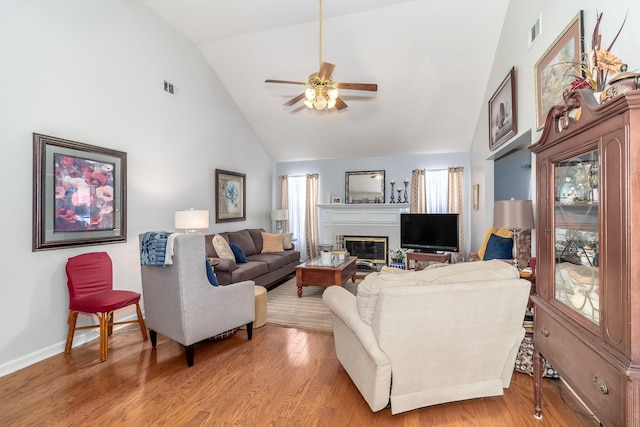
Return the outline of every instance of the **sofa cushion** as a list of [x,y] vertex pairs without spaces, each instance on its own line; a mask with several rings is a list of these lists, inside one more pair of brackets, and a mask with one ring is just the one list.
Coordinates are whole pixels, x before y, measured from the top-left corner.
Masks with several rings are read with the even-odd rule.
[[241,248],[235,243],[230,242],[232,243],[229,243],[231,249],[234,255],[236,263],[246,263],[247,261],[245,254]]
[[296,250],[286,250],[280,254],[285,258],[285,263],[288,264],[293,262],[300,263],[300,252]]
[[417,286],[433,284],[445,284],[494,280],[517,279],[519,275],[517,268],[511,264],[497,260],[483,261],[453,264],[437,268],[430,268],[419,271],[411,271],[404,274],[384,273],[369,273],[358,286],[356,299],[359,313],[362,320],[371,325],[379,294],[381,290],[392,287],[400,287]]
[[277,252],[282,252],[284,251],[282,238],[282,234],[274,234],[263,232],[261,234],[263,242],[263,247],[261,253]]
[[235,257],[227,241],[220,234],[216,234],[212,239],[213,246],[219,258],[235,260]]
[[228,237],[229,243],[233,243],[237,245],[243,252],[245,256],[249,256],[254,254],[259,253],[256,249],[254,242],[251,235],[247,229],[233,232],[228,232]]
[[285,258],[282,253],[272,252],[274,253],[265,253],[257,254],[253,255],[248,258],[252,261],[262,262],[266,264],[269,272],[274,271],[285,266]]
[[262,262],[248,260],[248,262],[240,265],[237,269],[233,271],[232,276],[232,283],[236,283],[241,281],[252,280],[261,275],[268,273],[268,268],[266,264]]
[[264,229],[248,229],[248,231],[254,243],[256,249],[256,253],[261,253],[263,247],[262,232],[266,232],[265,231]]
[[513,259],[513,242],[512,238],[502,237],[492,233],[487,243],[483,259],[486,261],[496,259]]

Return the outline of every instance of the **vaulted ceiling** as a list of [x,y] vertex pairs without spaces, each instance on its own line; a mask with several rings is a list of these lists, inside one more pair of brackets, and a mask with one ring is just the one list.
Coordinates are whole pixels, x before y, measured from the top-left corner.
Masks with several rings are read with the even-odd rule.
[[291,107],[281,105],[303,91],[305,86],[265,83],[265,78],[305,82],[311,73],[318,71],[320,58],[319,15],[319,0],[139,0],[196,44],[249,123],[276,161],[467,151],[481,115],[488,78],[509,0],[450,0],[446,1],[404,0],[323,0],[322,59],[337,65],[332,78],[338,82],[378,83],[378,92],[342,90],[340,96],[349,106],[343,110],[317,111],[308,109],[300,102]]

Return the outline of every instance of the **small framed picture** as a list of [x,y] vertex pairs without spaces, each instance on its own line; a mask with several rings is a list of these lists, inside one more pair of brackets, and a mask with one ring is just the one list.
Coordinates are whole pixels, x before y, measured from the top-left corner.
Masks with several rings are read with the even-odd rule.
[[341,204],[342,202],[342,198],[340,197],[332,197],[331,199],[331,203],[334,204]]
[[510,71],[500,85],[492,97],[489,102],[489,144],[490,150],[494,150],[507,141],[516,134],[517,130],[516,90],[515,81],[515,69],[513,66]]

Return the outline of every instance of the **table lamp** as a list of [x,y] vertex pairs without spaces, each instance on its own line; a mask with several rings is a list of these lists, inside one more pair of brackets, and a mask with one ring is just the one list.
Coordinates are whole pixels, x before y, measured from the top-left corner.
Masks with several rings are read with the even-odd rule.
[[272,210],[271,215],[271,220],[276,222],[277,232],[279,233],[283,233],[282,222],[288,220],[288,210],[284,209],[279,209],[281,210]]
[[184,230],[186,234],[196,233],[201,229],[209,229],[209,210],[195,210],[192,208],[188,210],[175,211],[174,224],[174,228]]
[[519,200],[512,199],[508,200],[494,201],[494,219],[493,223],[494,227],[510,229],[512,232],[513,243],[514,265],[518,267],[518,231],[532,229],[534,225],[533,209],[531,200]]

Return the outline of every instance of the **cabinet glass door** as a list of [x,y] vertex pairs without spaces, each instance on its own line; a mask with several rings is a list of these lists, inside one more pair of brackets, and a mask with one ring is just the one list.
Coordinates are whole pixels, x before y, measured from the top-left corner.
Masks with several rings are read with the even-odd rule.
[[554,210],[555,238],[555,299],[594,323],[599,324],[600,317],[598,260],[599,226],[598,200],[599,182],[598,178],[599,162],[598,151],[594,150],[580,155],[562,160],[554,165],[554,189],[555,193]]

